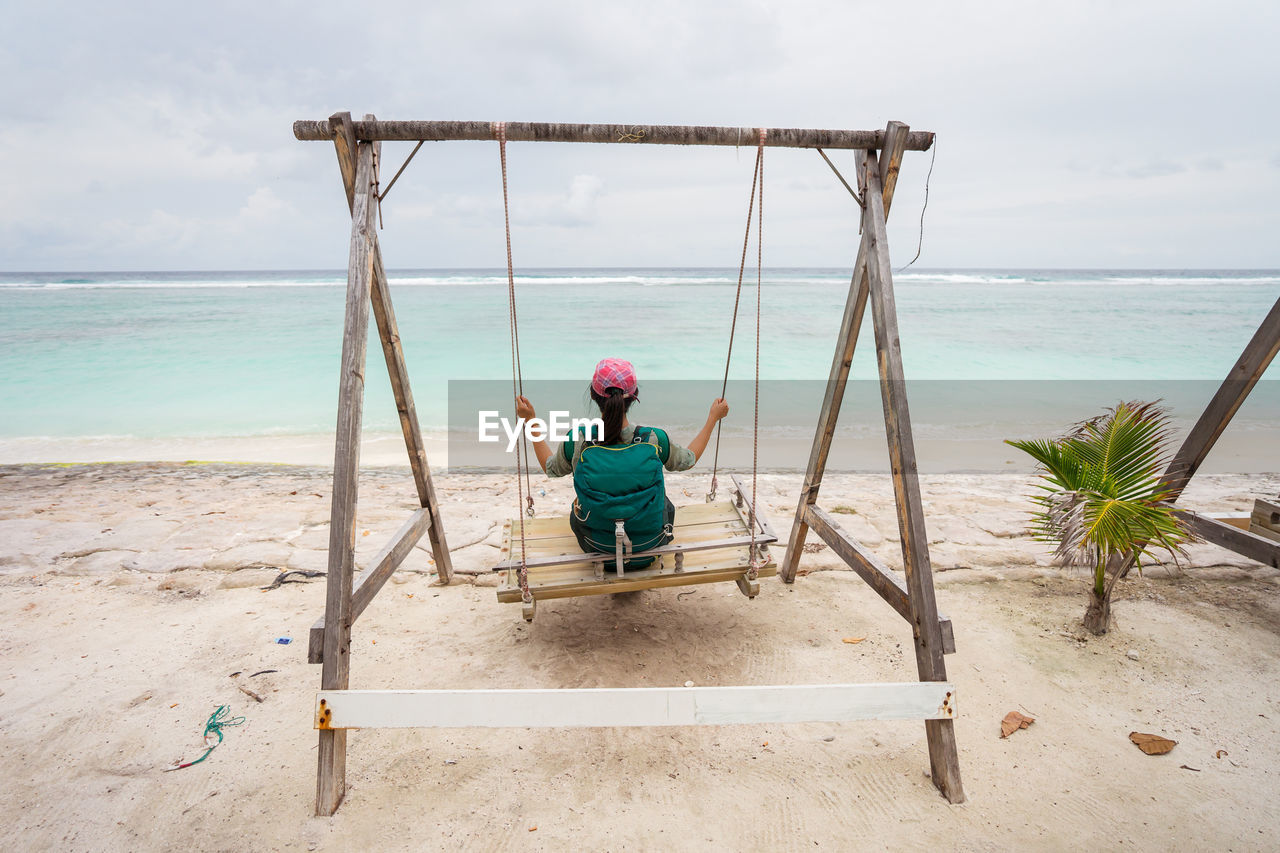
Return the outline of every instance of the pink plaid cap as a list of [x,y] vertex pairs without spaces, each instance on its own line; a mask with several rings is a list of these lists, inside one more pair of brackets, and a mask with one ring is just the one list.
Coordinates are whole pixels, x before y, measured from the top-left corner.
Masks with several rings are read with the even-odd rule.
[[592,381],[592,389],[601,396],[606,396],[609,388],[620,388],[627,397],[636,397],[638,390],[638,385],[633,365],[626,360],[615,358],[605,358],[597,364]]

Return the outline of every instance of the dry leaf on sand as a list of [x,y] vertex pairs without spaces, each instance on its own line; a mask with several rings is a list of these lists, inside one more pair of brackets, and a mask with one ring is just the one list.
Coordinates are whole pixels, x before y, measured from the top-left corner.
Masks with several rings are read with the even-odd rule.
[[1016,711],[1010,711],[1003,719],[1001,723],[1001,738],[1007,738],[1014,732],[1018,730],[1027,728],[1035,719]]
[[844,637],[842,640],[843,643],[848,644],[856,644],[864,641],[867,637]]
[[1145,753],[1149,755],[1156,755],[1165,754],[1171,751],[1177,742],[1155,734],[1131,732],[1128,738]]

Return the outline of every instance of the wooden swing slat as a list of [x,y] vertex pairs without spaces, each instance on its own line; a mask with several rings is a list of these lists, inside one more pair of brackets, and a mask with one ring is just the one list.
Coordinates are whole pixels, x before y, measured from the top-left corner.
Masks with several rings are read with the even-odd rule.
[[[563,572],[554,577],[545,577],[531,570],[529,576],[530,590],[536,600],[542,600],[628,592],[641,590],[722,582],[735,581],[743,576],[747,559],[747,549],[729,552],[724,559],[716,560],[701,557],[697,564],[692,565],[687,557],[684,571],[677,573],[668,567],[659,573],[649,569],[626,573],[620,579],[614,574],[606,574],[603,580],[597,578],[590,563],[572,567],[555,567]],[[497,598],[500,603],[516,603],[521,601],[521,592],[513,572],[507,584],[498,589]],[[776,562],[771,560],[759,569],[758,576],[762,578],[776,576]],[[568,575],[565,569],[577,569],[576,574]],[[704,552],[712,555],[723,552]]]
[[[737,523],[737,514],[730,509],[726,509],[724,501],[711,504],[704,503],[680,507],[678,521],[682,527],[704,524],[725,523]],[[572,534],[567,525],[567,516],[539,516],[524,519],[524,536],[527,541],[568,535],[572,539]],[[518,534],[519,529],[518,522],[508,521],[507,524],[514,524]]]
[[[670,561],[678,553],[701,560],[703,552],[734,548],[748,548],[752,542],[746,535],[732,536],[725,532],[717,534],[705,534],[684,539],[659,548],[636,552],[632,559],[647,556],[661,557]],[[574,539],[566,539],[566,544],[546,549],[530,549],[524,561],[526,568],[544,570],[563,565],[571,565],[582,561],[591,562],[602,560],[611,563],[615,561],[614,554],[587,557]],[[521,562],[518,540],[514,547],[515,554],[503,560],[493,571],[505,571],[517,568]],[[773,542],[757,537],[757,545],[767,545]]]
[[[775,537],[758,533],[753,539],[746,531],[744,526],[720,530],[695,530],[686,537],[681,536],[681,524],[675,524],[676,539],[666,545],[633,553],[632,559],[637,557],[674,555],[678,553],[703,551],[722,548],[749,546],[753,542],[758,545],[769,545],[777,541]],[[526,553],[523,562],[529,569],[574,563],[584,555],[571,534],[530,541],[526,538]],[[509,521],[503,530],[507,537],[502,551],[513,555],[494,566],[494,572],[517,568],[522,563],[517,534],[513,535],[513,530],[518,529]],[[596,559],[613,560],[613,555],[599,555]],[[559,517],[568,529],[568,516]]]
[[[686,523],[678,519],[677,526],[681,532],[681,541],[686,544],[703,541],[732,539],[744,529],[736,517],[725,516],[702,522]],[[548,526],[540,537],[528,537],[526,528],[525,543],[535,543],[538,554],[559,553],[582,553],[571,529],[567,515],[547,520],[556,522],[554,527]],[[520,556],[520,541],[518,521],[507,521],[504,527],[504,538],[507,533],[514,533],[512,539],[514,546],[508,560],[518,560]],[[530,555],[535,552],[531,546]]]

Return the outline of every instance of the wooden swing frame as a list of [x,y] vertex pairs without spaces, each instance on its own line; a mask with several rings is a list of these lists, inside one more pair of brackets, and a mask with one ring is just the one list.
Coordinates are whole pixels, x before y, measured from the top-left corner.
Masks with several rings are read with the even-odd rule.
[[[346,735],[349,728],[389,726],[529,726],[672,725],[896,719],[925,719],[933,783],[951,803],[964,802],[954,733],[955,689],[947,682],[943,654],[955,649],[950,623],[937,614],[905,387],[885,224],[905,150],[928,151],[934,136],[891,121],[883,132],[768,128],[762,145],[769,147],[849,149],[855,151],[862,235],[831,371],[788,548],[779,576],[793,583],[806,532],[811,528],[912,626],[919,681],[901,684],[845,684],[768,687],[615,688],[597,690],[349,691],[351,626],[423,535],[429,535],[440,583],[449,584],[453,570],[414,404],[376,230],[378,164],[382,141],[493,140],[494,126],[484,122],[381,121],[367,114],[362,122],[341,111],[325,121],[295,121],[296,139],[333,142],[352,219],[338,408],[325,615],[311,630],[308,661],[322,664],[321,692],[317,695],[314,722],[319,735],[316,813],[333,815],[345,796]],[[866,303],[872,306],[884,412],[905,568],[906,584],[842,530],[816,503]],[[359,585],[354,584],[357,495],[369,310],[372,305],[421,506],[371,562]],[[759,137],[759,128],[506,123],[505,134],[509,141],[536,141],[735,146]],[[512,710],[477,716],[479,708]]]

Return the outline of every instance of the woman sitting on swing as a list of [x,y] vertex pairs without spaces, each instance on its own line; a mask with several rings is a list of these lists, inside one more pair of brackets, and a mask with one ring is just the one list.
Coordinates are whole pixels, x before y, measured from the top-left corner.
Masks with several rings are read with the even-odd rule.
[[[623,359],[607,358],[597,364],[590,387],[590,396],[600,410],[604,426],[603,440],[590,442],[578,434],[552,449],[542,437],[532,443],[538,462],[550,478],[573,473],[576,496],[569,523],[583,552],[614,553],[616,546],[616,521],[622,521],[633,552],[656,547],[672,542],[675,507],[666,496],[663,470],[684,471],[692,467],[704,452],[716,423],[728,414],[729,407],[722,397],[712,402],[706,422],[687,448],[671,442],[663,429],[632,425],[627,418],[627,411],[639,395],[634,367]],[[519,396],[516,407],[516,416],[528,420],[537,416],[529,399]],[[646,567],[654,558],[627,561],[626,569]]]

